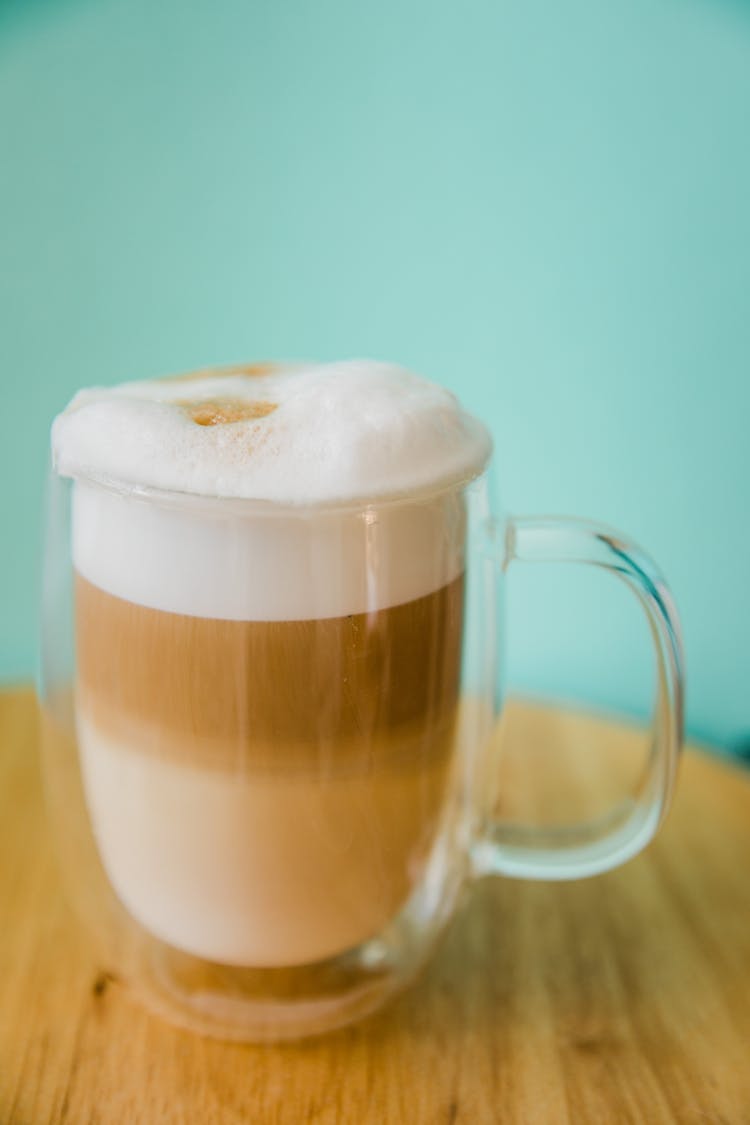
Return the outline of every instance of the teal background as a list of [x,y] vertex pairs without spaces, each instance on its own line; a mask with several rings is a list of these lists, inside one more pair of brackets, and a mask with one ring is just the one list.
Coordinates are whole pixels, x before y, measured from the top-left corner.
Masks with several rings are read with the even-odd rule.
[[[669,577],[683,614],[688,657],[691,733],[737,749],[750,742],[749,602],[750,552],[750,5],[726,0],[570,0],[564,3],[382,0],[378,3],[148,0],[0,3],[0,470],[2,511],[0,677],[25,678],[34,671],[40,514],[49,420],[77,388],[249,357],[370,355],[402,361],[453,388],[495,430],[500,491],[510,510],[572,512],[607,519],[650,547]],[[641,714],[650,702],[647,634],[625,591],[601,576],[531,568],[511,575],[508,639],[510,685]]]

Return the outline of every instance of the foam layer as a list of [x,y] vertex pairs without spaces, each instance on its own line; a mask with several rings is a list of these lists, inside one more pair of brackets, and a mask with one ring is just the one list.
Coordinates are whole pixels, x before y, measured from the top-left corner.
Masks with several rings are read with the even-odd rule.
[[358,513],[317,512],[302,508],[247,512],[231,500],[172,502],[114,492],[97,485],[76,481],[73,496],[72,536],[74,564],[77,572],[100,589],[140,606],[193,616],[245,621],[303,620],[336,617],[388,608],[429,594],[453,581],[464,569],[465,505],[458,490],[417,502],[378,507]]
[[81,391],[53,424],[52,445],[55,465],[60,475],[82,478],[105,478],[129,485],[214,496],[310,504],[390,497],[438,487],[478,475],[489,457],[492,442],[482,424],[464,412],[452,394],[407,371],[387,364],[364,360],[296,367],[261,365]]

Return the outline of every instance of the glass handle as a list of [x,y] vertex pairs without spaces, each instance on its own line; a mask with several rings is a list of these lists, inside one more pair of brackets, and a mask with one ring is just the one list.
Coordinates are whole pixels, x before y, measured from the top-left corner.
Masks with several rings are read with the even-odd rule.
[[669,590],[652,559],[618,533],[597,524],[569,518],[523,517],[508,521],[503,569],[515,561],[580,563],[600,567],[620,577],[634,592],[646,614],[654,644],[657,675],[657,693],[653,727],[653,739],[645,775],[637,792],[623,800],[605,818],[579,825],[548,829],[493,821],[472,851],[476,874],[498,874],[521,878],[556,880],[583,878],[613,868],[638,853],[653,837],[669,806],[683,735],[683,652],[679,619]]

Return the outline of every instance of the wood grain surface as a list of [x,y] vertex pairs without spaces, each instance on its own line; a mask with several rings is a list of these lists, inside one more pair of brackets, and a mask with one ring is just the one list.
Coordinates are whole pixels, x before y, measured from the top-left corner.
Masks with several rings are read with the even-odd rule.
[[[475,887],[421,980],[390,1008],[361,1025],[317,1041],[271,1048],[230,1045],[201,1039],[165,1024],[133,1004],[111,965],[99,963],[66,907],[42,808],[33,699],[29,691],[0,695],[0,1125],[187,1123],[409,1123],[654,1123],[750,1123],[750,776],[695,749],[686,753],[673,811],[658,841],[625,868],[586,882],[554,885],[488,879]],[[610,776],[604,758],[633,762],[643,747],[639,733],[598,719],[516,703],[508,709],[504,735],[504,770],[517,794],[539,778],[540,748],[556,742],[555,763],[564,759],[593,789]]]

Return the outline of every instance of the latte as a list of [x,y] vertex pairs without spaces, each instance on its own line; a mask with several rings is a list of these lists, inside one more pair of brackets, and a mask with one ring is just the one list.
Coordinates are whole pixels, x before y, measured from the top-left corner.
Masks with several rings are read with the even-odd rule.
[[92,825],[106,873],[119,900],[145,929],[177,949],[229,966],[305,965],[340,953],[375,935],[395,916],[419,884],[439,835],[453,755],[461,653],[465,519],[461,486],[482,468],[490,450],[487,435],[446,392],[397,369],[361,364],[279,369],[268,366],[83,393],[56,422],[52,441],[58,469],[73,478],[73,559],[76,572],[77,726],[82,774]]

